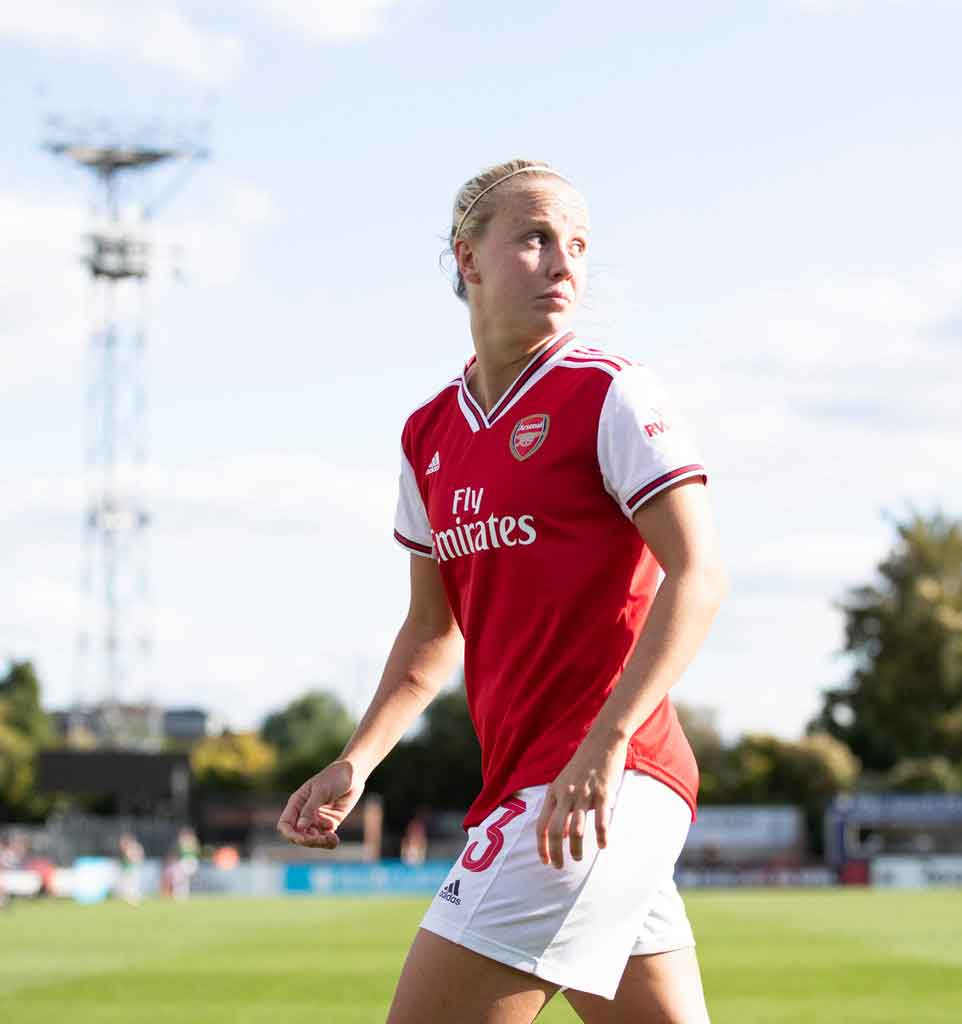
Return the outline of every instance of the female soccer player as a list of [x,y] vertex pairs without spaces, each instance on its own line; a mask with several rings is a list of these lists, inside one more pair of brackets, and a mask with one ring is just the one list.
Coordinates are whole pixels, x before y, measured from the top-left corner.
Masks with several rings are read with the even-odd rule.
[[277,825],[290,842],[329,850],[338,844],[337,827],[361,795],[366,779],[449,677],[463,650],[467,699],[482,751],[483,787],[465,819],[469,842],[430,906],[408,955],[387,1021],[393,1024],[528,1024],[560,988],[585,1022],[707,1022],[692,934],[672,875],[695,809],[697,767],[667,694],[699,647],[726,587],[699,460],[649,369],[579,342],[568,329],[585,287],[589,227],[585,200],[562,175],[545,164],[516,160],[484,171],[459,190],[454,209],[450,245],[457,263],[456,294],[467,302],[475,352],[460,375],[412,413],[404,427],[395,538],[410,551],[411,603],[370,706],[341,756],[293,793]]

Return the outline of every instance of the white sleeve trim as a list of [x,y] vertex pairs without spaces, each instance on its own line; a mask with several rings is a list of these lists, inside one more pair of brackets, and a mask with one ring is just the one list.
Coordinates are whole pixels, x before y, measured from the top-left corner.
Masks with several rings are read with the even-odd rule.
[[399,480],[399,493],[395,518],[394,535],[395,541],[410,552],[426,557],[434,558],[433,538],[426,510],[418,487],[413,469],[402,448],[401,455],[401,468]]

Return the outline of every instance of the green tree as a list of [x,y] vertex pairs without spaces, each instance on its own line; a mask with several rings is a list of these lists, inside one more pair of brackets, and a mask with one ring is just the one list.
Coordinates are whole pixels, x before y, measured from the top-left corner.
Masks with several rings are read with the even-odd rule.
[[354,722],[345,707],[334,695],[321,691],[311,691],[287,705],[283,710],[270,714],[265,720],[260,731],[260,738],[274,748],[278,755],[276,780],[284,788],[295,788],[338,756],[354,729]]
[[835,794],[853,789],[858,777],[859,763],[845,744],[824,733],[807,735],[799,741],[790,741],[763,734],[750,734],[741,738],[730,751],[731,768],[727,780],[726,802],[745,803],[792,803],[819,811]]
[[233,792],[247,792],[256,790],[266,785],[276,765],[277,756],[274,748],[265,742],[254,732],[225,732],[221,735],[206,737],[193,747],[190,754],[191,769],[197,783],[203,788]]
[[940,515],[927,518],[918,515],[897,527],[899,541],[878,568],[878,581],[854,588],[840,607],[845,614],[845,651],[855,657],[855,667],[848,686],[825,692],[823,709],[811,728],[829,732],[847,744],[871,773],[888,772],[901,760],[940,756],[957,761],[962,757],[962,522],[953,522]]
[[721,803],[729,783],[731,768],[729,754],[716,724],[717,713],[713,708],[696,707],[680,702],[673,702],[683,729],[695,755],[699,770],[699,800],[704,803]]
[[836,794],[854,789],[859,773],[859,763],[845,744],[825,733],[814,733],[798,741],[787,741],[768,735],[753,734],[742,737],[729,752],[727,769],[718,802],[763,804],[786,803],[801,807],[805,815],[810,848],[817,853],[822,849],[822,824],[825,807]]
[[43,710],[40,700],[40,684],[31,661],[11,661],[5,676],[0,679],[0,704],[4,709],[4,715],[7,725],[25,737],[36,747],[51,742],[53,731],[49,718]]
[[904,759],[896,764],[881,780],[879,788],[888,792],[919,793],[953,793],[962,792],[962,771],[942,755],[924,758],[912,759]]
[[354,724],[345,707],[334,695],[321,691],[310,691],[290,703],[282,710],[268,715],[260,731],[261,738],[273,746],[281,756],[334,745],[342,746],[353,730]]
[[428,802],[439,808],[466,808],[477,796],[482,784],[480,747],[468,709],[465,691],[463,684],[439,695],[426,710],[424,729],[415,742],[423,751],[424,777],[420,780]]
[[383,796],[385,817],[388,827],[398,832],[419,808],[465,811],[479,793],[482,783],[480,749],[469,714],[463,683],[437,696],[423,715],[421,730],[414,736],[398,745],[372,775],[366,788]]
[[11,661],[5,675],[0,678],[0,803],[2,812],[12,818],[32,818],[43,813],[46,803],[33,793],[35,752],[53,739],[53,730],[40,702],[40,686],[32,663]]
[[7,708],[0,702],[0,805],[4,805],[9,813],[14,816],[26,806],[31,790],[34,774],[33,766],[35,749],[29,740],[16,729],[12,728],[7,720]]

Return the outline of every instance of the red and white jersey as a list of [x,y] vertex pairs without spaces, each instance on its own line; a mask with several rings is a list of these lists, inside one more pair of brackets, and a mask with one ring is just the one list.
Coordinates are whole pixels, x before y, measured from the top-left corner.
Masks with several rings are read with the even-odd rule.
[[[569,332],[542,347],[486,416],[466,386],[474,356],[461,375],[411,414],[403,429],[400,492],[395,525],[395,539],[410,552],[436,559],[453,613],[464,635],[467,701],[482,751],[483,789],[467,813],[466,828],[479,823],[507,796],[520,788],[552,782],[571,758],[621,674],[641,630],[661,578],[661,570],[630,518],[641,505],[678,481],[707,478],[688,436],[674,420],[660,386],[648,368],[581,344]],[[695,809],[699,771],[674,709],[666,698],[630,739],[626,767],[644,771],[672,787]]]

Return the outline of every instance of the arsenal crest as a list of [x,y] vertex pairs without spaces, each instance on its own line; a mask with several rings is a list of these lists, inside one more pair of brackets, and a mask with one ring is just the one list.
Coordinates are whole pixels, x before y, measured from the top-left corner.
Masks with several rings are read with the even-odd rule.
[[547,436],[551,419],[548,414],[534,414],[523,418],[516,423],[510,435],[509,446],[512,454],[517,460],[522,461],[534,454],[543,443]]

